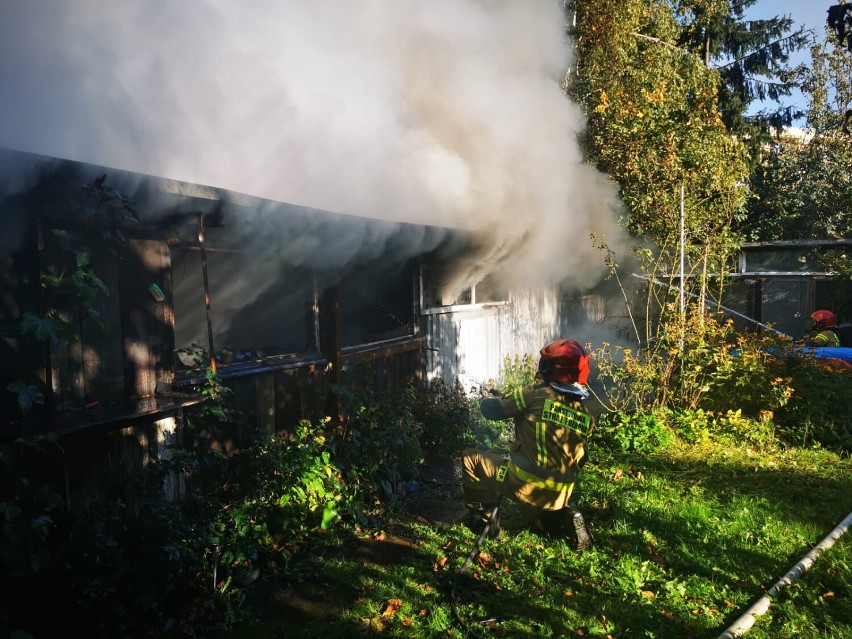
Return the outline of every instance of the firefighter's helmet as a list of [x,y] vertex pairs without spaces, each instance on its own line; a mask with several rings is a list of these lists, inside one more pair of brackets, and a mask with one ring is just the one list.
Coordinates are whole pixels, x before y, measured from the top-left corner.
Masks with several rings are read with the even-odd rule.
[[810,316],[814,323],[814,328],[821,330],[838,326],[837,325],[837,320],[835,314],[828,310],[817,310]]
[[589,373],[589,357],[581,344],[571,339],[560,338],[546,345],[540,352],[540,358],[538,372],[545,381],[567,384],[577,383],[586,385]]

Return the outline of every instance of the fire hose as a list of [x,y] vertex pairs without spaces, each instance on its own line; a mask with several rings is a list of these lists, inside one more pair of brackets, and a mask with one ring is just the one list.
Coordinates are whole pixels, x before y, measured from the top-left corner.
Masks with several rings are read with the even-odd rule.
[[476,543],[469,553],[463,565],[456,575],[453,585],[451,596],[451,605],[454,616],[457,622],[463,627],[473,632],[470,627],[470,623],[484,623],[495,622],[507,618],[503,616],[481,618],[473,620],[466,620],[460,614],[457,607],[458,599],[456,592],[460,579],[465,573],[467,569],[480,550],[482,544],[490,529],[492,522],[495,520],[503,499],[503,495],[500,495],[496,504],[490,513]]
[[[461,568],[456,575],[451,594],[451,607],[457,623],[475,637],[479,636],[471,626],[473,624],[495,623],[507,620],[520,618],[520,615],[502,615],[490,616],[467,620],[462,617],[457,609],[458,599],[456,594],[460,579],[465,573],[467,569],[477,555],[485,538],[488,534],[492,523],[495,519],[503,500],[503,496],[499,495],[498,500],[488,517],[483,529]],[[528,619],[537,623],[543,623],[533,619]]]
[[800,560],[760,598],[716,639],[735,639],[740,637],[754,625],[757,616],[763,615],[768,609],[771,603],[771,598],[779,594],[782,589],[790,585],[803,574],[813,565],[820,553],[834,545],[835,541],[845,534],[852,523],[852,511],[824,539]]

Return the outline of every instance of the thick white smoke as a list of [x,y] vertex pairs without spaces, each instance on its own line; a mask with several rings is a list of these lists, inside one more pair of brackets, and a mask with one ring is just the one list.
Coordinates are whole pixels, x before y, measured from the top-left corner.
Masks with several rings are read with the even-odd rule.
[[223,188],[280,201],[351,214],[469,229],[483,249],[472,267],[480,277],[492,271],[515,285],[563,281],[580,287],[592,284],[603,274],[603,256],[591,246],[590,232],[602,233],[613,248],[620,250],[616,189],[606,177],[583,163],[575,136],[584,124],[580,112],[559,88],[571,58],[561,0],[245,0],[188,0],[166,3],[143,0],[30,0],[0,4],[0,146]]

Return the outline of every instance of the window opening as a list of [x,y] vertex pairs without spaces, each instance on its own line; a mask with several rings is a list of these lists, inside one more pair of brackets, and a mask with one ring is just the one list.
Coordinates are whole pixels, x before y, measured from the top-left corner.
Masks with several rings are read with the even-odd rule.
[[[175,343],[178,352],[178,367],[186,369],[195,366],[192,355],[200,348],[208,350],[206,288],[209,292],[212,339],[220,365],[244,364],[275,356],[301,354],[316,350],[314,279],[308,269],[288,264],[284,255],[273,250],[273,246],[264,251],[253,250],[251,245],[239,245],[239,238],[230,236],[226,226],[204,228],[207,284],[203,282],[202,250],[200,245],[184,241],[172,247],[172,274],[174,293]],[[274,244],[273,238],[266,238],[269,244]]]

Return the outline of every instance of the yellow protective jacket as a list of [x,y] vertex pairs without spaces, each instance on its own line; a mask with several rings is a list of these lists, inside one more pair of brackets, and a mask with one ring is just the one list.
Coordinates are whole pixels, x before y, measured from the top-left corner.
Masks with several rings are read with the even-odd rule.
[[838,333],[831,329],[826,329],[818,333],[811,338],[811,344],[815,346],[822,346],[837,347],[841,346],[841,342]]
[[498,400],[505,416],[514,419],[515,435],[508,462],[501,468],[498,479],[518,501],[534,507],[547,510],[557,510],[567,506],[585,453],[584,441],[593,425],[593,419],[578,399],[555,390],[544,383],[519,389]]

